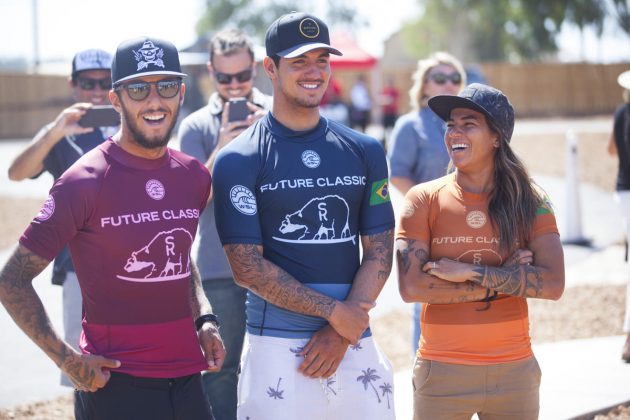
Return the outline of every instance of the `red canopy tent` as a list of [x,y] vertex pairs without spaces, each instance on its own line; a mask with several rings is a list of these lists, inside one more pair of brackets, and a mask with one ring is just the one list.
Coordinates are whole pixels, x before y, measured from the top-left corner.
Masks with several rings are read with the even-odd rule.
[[377,59],[360,48],[350,36],[350,35],[344,32],[338,32],[331,35],[331,45],[341,51],[343,56],[332,55],[330,60],[332,69],[335,70],[369,70],[377,63]]

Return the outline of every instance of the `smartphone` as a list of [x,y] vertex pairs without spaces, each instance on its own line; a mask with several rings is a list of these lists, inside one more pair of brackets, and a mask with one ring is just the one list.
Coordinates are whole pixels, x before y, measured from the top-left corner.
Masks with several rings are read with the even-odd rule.
[[78,122],[79,125],[83,127],[99,127],[116,126],[120,125],[120,114],[110,105],[105,105],[103,106],[94,106],[88,109]]
[[250,113],[250,111],[247,105],[247,99],[243,97],[239,98],[233,98],[229,99],[229,107],[228,122],[241,121],[245,120]]

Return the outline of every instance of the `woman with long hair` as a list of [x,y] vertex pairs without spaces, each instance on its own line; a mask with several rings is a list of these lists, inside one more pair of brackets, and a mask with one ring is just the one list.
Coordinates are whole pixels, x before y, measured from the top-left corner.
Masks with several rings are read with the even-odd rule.
[[415,419],[449,419],[470,418],[474,413],[518,419],[537,419],[539,408],[540,369],[531,349],[527,308],[527,298],[558,299],[564,290],[564,268],[563,253],[553,210],[544,193],[531,181],[525,168],[509,146],[514,125],[514,111],[506,96],[497,89],[481,84],[470,84],[458,96],[441,95],[431,98],[428,103],[432,110],[448,124],[444,140],[454,170],[442,178],[415,186],[407,193],[396,236],[400,294],[406,302],[424,302],[421,319],[422,336],[413,372]]

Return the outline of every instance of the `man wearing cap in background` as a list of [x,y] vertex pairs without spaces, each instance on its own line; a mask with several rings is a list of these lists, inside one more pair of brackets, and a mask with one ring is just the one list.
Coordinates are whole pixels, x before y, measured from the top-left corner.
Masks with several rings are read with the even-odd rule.
[[[241,361],[242,372],[239,381],[238,419],[394,419],[393,378],[390,364],[376,346],[370,333],[368,311],[372,308],[391,270],[394,218],[387,188],[388,173],[383,149],[376,140],[320,116],[319,105],[330,78],[330,54],[342,54],[331,46],[327,25],[316,17],[294,11],[277,19],[267,30],[264,67],[273,84],[273,110],[220,151],[214,169],[214,199],[217,228],[237,283],[248,289],[246,343]],[[359,239],[364,252],[360,260]]]
[[[190,260],[190,251],[200,215],[207,201],[211,183],[207,169],[195,159],[167,147],[184,95],[178,52],[172,44],[162,40],[143,37],[120,43],[112,64],[113,87],[108,97],[121,116],[121,128],[111,138],[84,155],[59,178],[42,208],[20,239],[20,243],[0,274],[0,300],[17,324],[68,376],[75,387],[75,414],[78,419],[212,419],[211,410],[203,392],[200,370],[220,370],[225,353],[218,331],[218,323],[204,294],[196,268]],[[79,354],[56,334],[32,285],[32,279],[40,273],[65,244],[69,245],[83,298],[83,320]]]
[[[84,154],[98,145],[115,132],[119,127],[84,127],[78,124],[85,111],[95,105],[109,105],[108,93],[111,87],[111,53],[97,49],[90,49],[76,53],[72,61],[72,73],[68,81],[75,104],[63,110],[54,121],[43,127],[35,136],[30,143],[13,161],[8,171],[9,179],[16,181],[38,177],[45,171],[50,173],[55,181],[77,160]],[[64,340],[78,350],[82,315],[82,300],[75,270],[67,246],[54,259],[52,284],[62,285]],[[62,374],[61,385],[72,386],[70,380]]]
[[[262,117],[271,106],[271,98],[254,87],[255,65],[253,45],[242,30],[228,29],[219,32],[210,40],[208,70],[215,83],[216,92],[212,94],[207,105],[184,119],[179,127],[180,150],[198,159],[211,171],[218,152],[246,128]],[[222,335],[227,353],[226,360],[220,372],[203,374],[204,388],[212,406],[216,420],[236,420],[238,371],[245,331],[245,310],[246,290],[235,283],[227,260],[220,243],[215,223],[214,205],[211,201],[201,216],[196,246],[196,261],[198,265],[204,290],[215,312],[222,321]],[[246,98],[250,115],[245,119],[229,121],[230,103],[231,98]]]
[[514,109],[502,91],[474,82],[457,95],[437,95],[429,99],[428,105],[447,125],[444,140],[454,171],[446,176],[414,186],[407,192],[397,228],[396,241],[400,293],[406,302],[422,302],[422,338],[413,371],[414,419],[469,419],[476,413],[480,419],[538,420],[541,371],[531,348],[527,300],[531,298],[557,300],[562,295],[564,287],[564,258],[553,209],[547,197],[531,180],[526,169],[510,147],[514,124]]

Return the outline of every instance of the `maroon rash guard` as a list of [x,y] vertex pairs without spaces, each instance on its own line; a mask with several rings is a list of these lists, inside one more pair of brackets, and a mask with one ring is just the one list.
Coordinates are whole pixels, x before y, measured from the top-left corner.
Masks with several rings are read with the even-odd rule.
[[180,152],[170,149],[160,158],[152,160],[128,154],[110,139],[86,154],[64,173],[54,185],[46,202],[19,240],[22,245],[43,258],[51,260],[68,242],[81,288],[83,299],[83,331],[79,345],[84,353],[100,355],[121,361],[120,372],[142,377],[172,378],[197,373],[207,367],[193,324],[190,302],[190,254],[200,214],[206,204],[211,185],[210,174],[200,162]]

